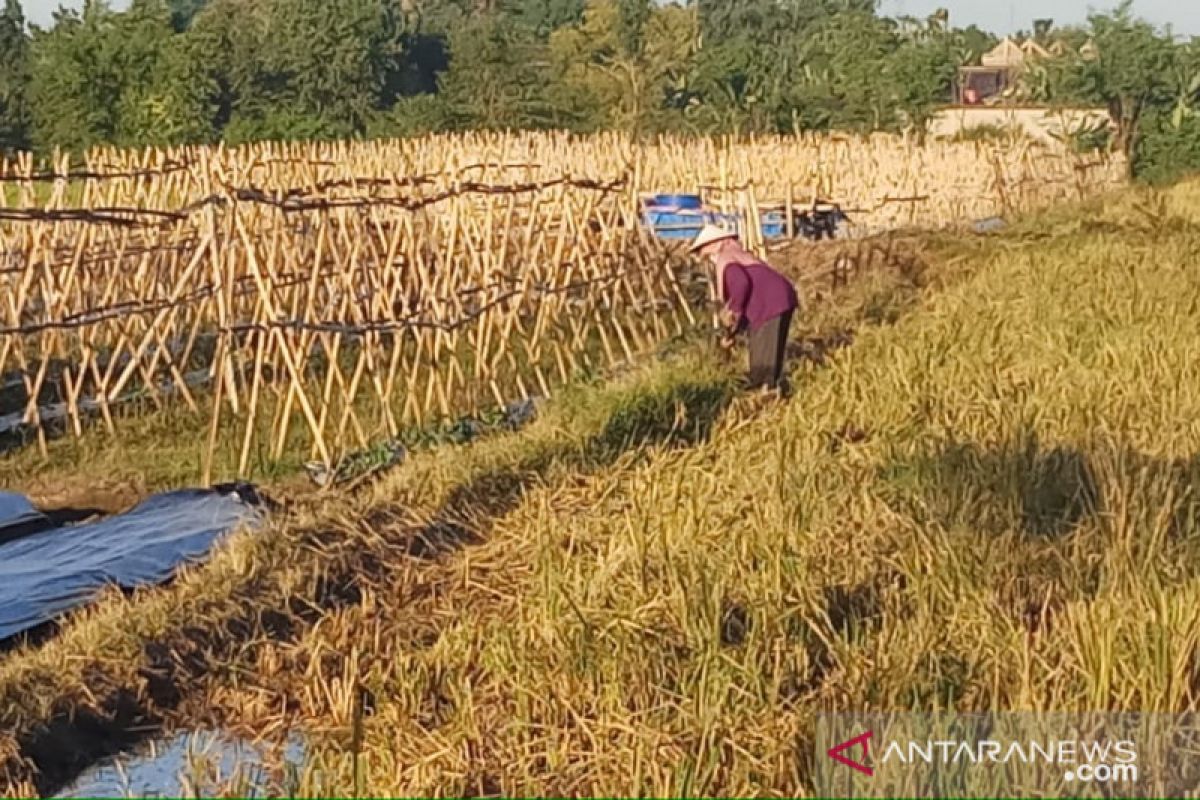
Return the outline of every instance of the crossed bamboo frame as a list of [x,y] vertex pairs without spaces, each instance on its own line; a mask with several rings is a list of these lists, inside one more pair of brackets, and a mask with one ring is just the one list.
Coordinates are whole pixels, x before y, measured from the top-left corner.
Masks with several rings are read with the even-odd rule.
[[158,409],[181,408],[207,421],[202,478],[211,480],[217,447],[237,436],[237,476],[248,477],[261,450],[278,459],[297,447],[330,466],[349,450],[440,418],[553,392],[574,374],[628,359],[697,324],[696,302],[680,281],[686,258],[649,237],[638,219],[640,195],[651,190],[704,191],[720,208],[745,214],[750,245],[762,249],[759,206],[798,207],[818,197],[853,199],[864,226],[942,225],[1100,191],[1121,182],[1124,166],[1109,157],[1083,158],[1034,146],[929,145],[920,149],[894,137],[657,140],[640,144],[614,133],[581,139],[564,134],[478,134],[368,143],[263,144],[232,150],[223,147],[92,151],[79,166],[60,154],[40,165],[28,154],[0,164],[0,416],[17,413],[42,446],[56,418],[72,436],[86,436],[94,418],[113,435],[120,434],[118,405],[132,395]]

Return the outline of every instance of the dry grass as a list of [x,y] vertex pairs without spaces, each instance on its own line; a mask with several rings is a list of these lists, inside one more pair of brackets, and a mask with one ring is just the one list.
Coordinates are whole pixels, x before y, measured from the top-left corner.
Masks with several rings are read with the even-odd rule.
[[[386,601],[333,618],[298,646],[300,654],[334,653],[374,698],[359,752],[360,785],[373,794],[791,795],[805,792],[813,714],[823,709],[959,708],[1178,711],[1195,710],[1200,586],[1190,565],[1196,562],[1197,411],[1196,377],[1197,285],[1191,264],[1198,234],[1185,219],[1136,215],[1137,197],[1109,204],[1094,218],[1111,232],[1053,232],[1045,242],[992,248],[974,279],[943,292],[893,328],[866,329],[826,372],[805,374],[794,403],[763,412],[749,426],[719,426],[710,440],[688,450],[661,450],[570,483],[544,486],[491,525],[484,545],[439,568],[441,593],[419,605]],[[320,794],[353,788],[353,750],[332,734],[318,754],[326,773],[310,787]],[[335,730],[350,723],[335,703],[303,695],[295,716]],[[404,634],[417,619],[435,632],[413,644]]]
[[[416,459],[371,492],[279,523],[267,535],[242,541],[168,591],[106,604],[40,650],[10,654],[0,671],[1,749],[63,773],[61,740],[36,731],[50,719],[108,708],[129,728],[139,713],[168,723],[218,721],[266,734],[298,726],[313,747],[301,790],[313,795],[802,795],[807,793],[813,719],[820,710],[922,708],[1182,711],[1197,709],[1200,531],[1197,527],[1200,287],[1191,259],[1200,244],[1200,187],[1183,186],[1166,195],[1134,192],[1022,224],[1007,235],[929,246],[921,269],[866,279],[838,304],[813,312],[801,338],[855,325],[854,343],[817,365],[806,359],[794,377],[798,394],[785,406],[729,397],[728,371],[693,353],[639,369],[607,386],[578,386],[526,432]],[[10,760],[4,773],[13,789],[38,776]]]
[[125,728],[205,714],[198,690],[204,681],[224,686],[251,667],[263,643],[291,641],[332,611],[366,602],[377,581],[399,563],[421,563],[467,542],[468,530],[456,521],[480,500],[494,505],[555,474],[602,467],[644,440],[690,437],[686,416],[677,422],[677,407],[711,417],[729,392],[722,376],[692,359],[659,371],[634,373],[610,387],[579,387],[576,402],[566,402],[522,433],[497,437],[472,446],[418,454],[403,470],[407,486],[402,496],[350,498],[298,508],[261,536],[243,536],[224,549],[207,568],[185,575],[169,591],[147,592],[129,599],[116,596],[74,619],[61,636],[43,646],[10,653],[0,665],[1,755],[0,776],[13,789],[42,773],[41,781],[54,781],[111,746]]

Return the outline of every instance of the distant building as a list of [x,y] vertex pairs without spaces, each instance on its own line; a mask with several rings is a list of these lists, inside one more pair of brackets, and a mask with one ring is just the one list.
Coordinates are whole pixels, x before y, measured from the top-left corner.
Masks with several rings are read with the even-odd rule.
[[952,102],[956,105],[973,105],[992,104],[1007,94],[1014,86],[1027,57],[1025,50],[1011,38],[1005,37],[993,50],[982,55],[978,65],[968,65],[960,67],[954,89],[955,96]]
[[[1071,46],[1060,40],[1045,46],[1031,38],[1019,43],[1010,37],[1005,37],[993,50],[982,55],[978,65],[965,65],[959,68],[957,78],[954,84],[952,103],[959,106],[997,105],[1016,98],[1020,78],[1023,71],[1029,64],[1038,61],[1064,57],[1072,53]],[[1098,54],[1094,43],[1090,40],[1077,51],[1083,58],[1094,58]]]
[[1052,38],[1043,32],[1041,36],[1021,41],[1008,37],[978,59],[978,63],[960,66],[950,105],[941,109],[928,126],[927,133],[935,138],[952,139],[972,130],[1000,131],[1022,136],[1032,141],[1053,146],[1079,134],[1114,127],[1106,108],[1053,108],[1046,104],[1029,101],[1025,81],[1031,64],[1063,58],[1092,59],[1098,57],[1098,49],[1090,40],[1078,48],[1060,38]]

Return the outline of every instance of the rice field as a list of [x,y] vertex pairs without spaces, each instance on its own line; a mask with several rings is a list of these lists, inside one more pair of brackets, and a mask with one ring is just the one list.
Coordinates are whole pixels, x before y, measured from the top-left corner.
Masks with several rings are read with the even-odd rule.
[[[238,534],[209,561],[161,589],[109,594],[44,637],[0,650],[0,796],[56,792],[94,763],[134,744],[209,730],[264,743],[265,774],[294,796],[812,796],[815,716],[834,710],[1121,711],[1176,713],[1200,710],[1200,506],[1199,281],[1200,183],[1160,191],[1093,184],[1029,184],[1002,232],[908,231],[848,242],[789,245],[770,258],[802,284],[807,302],[791,341],[793,398],[781,404],[737,392],[740,363],[723,358],[704,337],[707,291],[685,257],[639,232],[634,210],[648,170],[711,162],[714,174],[675,172],[673,187],[744,180],[756,157],[741,150],[721,168],[720,143],[672,143],[624,176],[620,139],[476,138],[469,153],[494,163],[574,158],[514,179],[494,167],[474,189],[424,206],[425,217],[397,206],[453,191],[467,156],[410,154],[409,174],[446,173],[424,186],[313,186],[384,167],[388,145],[327,145],[295,163],[231,171],[246,152],[192,153],[209,166],[126,180],[104,204],[94,192],[114,179],[77,178],[71,199],[95,210],[140,203],[173,210],[204,195],[196,175],[227,175],[268,187],[277,203],[381,200],[363,208],[290,211],[228,192],[191,221],[149,225],[75,220],[0,222],[25,259],[0,324],[62,322],[88,303],[159,302],[191,267],[197,303],[174,312],[195,356],[188,369],[209,370],[188,404],[180,392],[105,416],[66,415],[61,429],[0,461],[3,484],[19,486],[59,458],[100,473],[127,461],[170,484],[205,464],[215,476],[267,471],[275,447],[288,457],[323,459],[448,415],[537,395],[537,417],[524,428],[413,449],[404,464],[359,489],[292,496],[263,532]],[[127,371],[133,386],[168,380],[172,337],[152,304],[134,323],[118,314],[82,326],[7,334],[6,368],[20,380],[58,380],[81,399]],[[473,289],[516,280],[512,307],[485,325],[369,337],[320,328],[405,322],[389,303],[408,289],[427,289],[422,314],[470,315]],[[218,759],[181,779],[214,793],[246,791],[247,776]],[[994,185],[990,201],[945,223],[1005,212]],[[252,320],[255,330],[203,337],[219,321]],[[99,244],[106,283],[88,284],[90,254]],[[374,153],[375,166],[339,167],[348,152]],[[317,330],[273,326],[281,307]],[[604,282],[612,263],[646,283]],[[129,357],[100,357],[100,330]],[[284,750],[302,740],[302,765],[284,768]],[[138,441],[165,444],[161,468]],[[377,288],[358,317],[354,289]],[[596,287],[546,295],[588,276]],[[167,165],[167,154],[147,154],[137,168]],[[998,160],[972,144],[956,153]],[[755,148],[811,146],[774,139]],[[109,154],[92,166],[126,169]]]
[[[546,479],[498,515],[474,523],[482,541],[422,575],[415,592],[407,575],[382,583],[375,604],[330,619],[298,651],[342,654],[341,680],[352,674],[373,698],[357,749],[330,743],[311,775],[315,793],[356,784],[382,794],[500,793],[508,795],[795,796],[811,792],[812,725],[817,711],[914,709],[1184,712],[1197,706],[1197,444],[1195,375],[1199,293],[1193,260],[1199,194],[1188,186],[1165,198],[1132,196],[1058,215],[1017,235],[968,249],[933,267],[919,307],[891,325],[867,326],[824,370],[803,369],[796,400],[779,408],[722,410],[706,435],[660,444],[594,473]],[[298,718],[349,721],[349,707],[317,696],[301,702]],[[280,695],[263,683],[236,696],[272,708]],[[415,606],[389,601],[396,595],[423,598]]]
[[[109,600],[73,619],[53,641],[7,653],[0,663],[0,782],[10,794],[50,788],[113,744],[147,730],[220,727],[276,740],[300,733],[307,743],[306,764],[291,786],[302,795],[682,795],[805,796],[811,794],[813,721],[819,711],[910,709],[1196,711],[1200,533],[1196,501],[1199,396],[1195,393],[1200,294],[1192,256],[1200,242],[1200,188],[1186,184],[1164,193],[1134,190],[1025,218],[1000,235],[912,237],[846,285],[817,286],[794,343],[796,396],[786,404],[765,404],[732,391],[733,370],[699,345],[686,345],[615,375],[563,387],[531,426],[461,447],[422,452],[372,488],[294,507],[263,536],[245,536],[168,589]],[[809,253],[779,258],[795,269]]]

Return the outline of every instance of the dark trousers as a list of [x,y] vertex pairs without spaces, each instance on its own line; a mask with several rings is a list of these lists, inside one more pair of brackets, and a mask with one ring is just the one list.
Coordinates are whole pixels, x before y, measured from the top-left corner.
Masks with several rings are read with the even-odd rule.
[[794,312],[788,312],[764,323],[758,328],[750,333],[748,338],[749,360],[749,371],[748,382],[750,388],[779,388],[783,376],[786,350],[790,326]]

